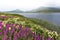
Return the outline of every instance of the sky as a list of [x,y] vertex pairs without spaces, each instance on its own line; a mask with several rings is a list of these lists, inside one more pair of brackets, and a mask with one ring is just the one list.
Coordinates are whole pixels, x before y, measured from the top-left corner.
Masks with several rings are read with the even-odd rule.
[[0,0],[0,11],[9,11],[13,10],[18,9],[25,11],[35,9],[41,7],[51,7],[49,6],[53,7],[51,6],[55,7],[59,7],[60,5],[60,0]]

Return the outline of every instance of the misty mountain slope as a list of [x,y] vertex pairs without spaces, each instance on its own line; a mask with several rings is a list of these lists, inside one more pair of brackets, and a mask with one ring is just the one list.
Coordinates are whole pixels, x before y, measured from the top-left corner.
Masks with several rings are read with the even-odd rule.
[[15,13],[23,13],[24,11],[17,9],[16,10],[8,11],[6,12]]
[[60,12],[60,8],[52,7],[39,7],[41,8],[33,9],[27,12],[37,13],[44,12]]

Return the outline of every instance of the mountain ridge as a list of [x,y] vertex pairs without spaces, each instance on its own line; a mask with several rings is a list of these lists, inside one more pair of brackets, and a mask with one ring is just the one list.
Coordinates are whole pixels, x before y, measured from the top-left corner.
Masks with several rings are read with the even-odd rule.
[[8,12],[13,13],[35,13],[46,12],[46,13],[49,12],[60,12],[60,8],[54,7],[43,7],[39,8],[33,9],[29,11],[23,11],[18,9],[10,11],[6,11]]

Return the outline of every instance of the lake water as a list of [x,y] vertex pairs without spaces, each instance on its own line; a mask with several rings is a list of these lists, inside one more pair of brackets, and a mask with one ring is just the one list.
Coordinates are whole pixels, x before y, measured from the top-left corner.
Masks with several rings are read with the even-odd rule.
[[46,13],[48,14],[44,13],[17,13],[19,14],[29,18],[36,18],[41,19],[53,24],[60,26],[60,13],[48,13],[50,14]]

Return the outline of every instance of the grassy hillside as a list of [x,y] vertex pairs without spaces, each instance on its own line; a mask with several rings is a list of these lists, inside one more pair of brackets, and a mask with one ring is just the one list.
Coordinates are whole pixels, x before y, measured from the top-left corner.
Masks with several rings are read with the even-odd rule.
[[39,21],[39,19],[31,18],[30,20],[34,23],[39,25],[43,27],[43,28],[47,28],[49,30],[54,31],[58,31],[56,32],[60,33],[60,26],[57,26],[51,23],[49,23],[46,21],[40,19]]
[[[51,31],[46,28],[46,27],[43,27],[43,25],[41,25],[42,23],[41,21],[40,22],[37,21],[37,22],[34,19],[30,19],[20,15],[17,14],[9,14],[9,13],[0,13],[0,40],[57,40],[57,39],[60,40],[60,37],[59,34],[56,31]],[[44,25],[44,26],[46,26]],[[40,23],[41,23],[41,24]]]

